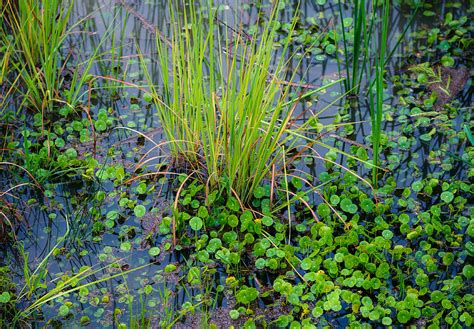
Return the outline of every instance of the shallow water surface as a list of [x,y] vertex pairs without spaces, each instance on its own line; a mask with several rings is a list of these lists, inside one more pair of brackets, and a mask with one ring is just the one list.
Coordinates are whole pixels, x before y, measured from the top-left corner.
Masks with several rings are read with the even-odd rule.
[[[86,313],[90,318],[90,327],[116,328],[120,322],[126,322],[131,313],[135,315],[148,311],[150,325],[157,328],[164,317],[175,316],[185,302],[199,303],[199,298],[210,290],[218,297],[210,316],[224,326],[229,319],[218,316],[229,311],[229,300],[216,287],[226,281],[221,269],[204,276],[201,287],[183,288],[179,283],[180,276],[187,275],[178,271],[164,272],[165,266],[186,264],[190,255],[187,250],[163,250],[158,256],[149,256],[150,244],[143,237],[154,232],[163,218],[171,215],[170,206],[174,200],[169,190],[170,183],[156,184],[155,190],[138,197],[144,205],[157,211],[139,219],[131,211],[123,213],[117,203],[137,187],[136,183],[125,185],[118,191],[112,184],[88,183],[79,176],[67,181],[53,182],[55,193],[51,200],[45,199],[39,204],[54,204],[54,216],[49,208],[32,205],[26,211],[25,226],[18,232],[17,239],[23,241],[29,267],[33,270],[56,245],[61,247],[49,261],[46,281],[53,285],[61,276],[76,273],[83,266],[91,266],[95,272],[84,281],[96,281],[112,274],[114,278],[80,290],[78,295],[70,294],[57,298],[57,303],[66,298],[74,303],[75,311],[69,318],[52,321],[58,312],[58,304],[45,305],[43,319],[34,325],[75,326]],[[158,143],[163,139],[155,108],[143,100],[143,93],[132,87],[112,88],[120,82],[147,87],[136,49],[142,53],[152,74],[157,70],[155,38],[157,31],[165,31],[169,17],[166,1],[75,1],[71,22],[80,22],[68,38],[67,47],[77,50],[76,55],[85,58],[98,50],[103,59],[94,65],[92,73],[100,77],[92,96],[92,117],[98,116],[100,109],[109,109],[109,117],[113,118],[115,127],[128,127],[110,130],[109,134],[98,139],[96,158],[106,164],[120,165],[128,172],[133,172],[137,162],[154,145],[131,130],[141,131]],[[339,78],[345,69],[338,66],[334,57],[323,54],[304,54],[295,42],[294,49],[304,56],[294,81],[313,86],[320,86],[327,81]],[[442,142],[445,136],[435,135],[430,142],[411,145],[412,155],[394,168],[399,185],[405,186],[438,169],[430,163],[430,151]],[[341,129],[327,135],[322,140],[347,152],[351,145],[366,145],[365,137],[371,129],[369,112],[365,99],[356,106],[346,109],[343,121],[354,122],[354,134],[340,134]],[[337,84],[315,98],[302,101],[298,107],[301,122],[308,120],[312,114],[332,103],[320,118],[322,124],[331,124],[344,106],[342,84]],[[299,8],[302,23],[300,33],[309,28],[332,33],[339,14],[337,5],[316,5],[314,1],[301,1]],[[412,33],[439,23],[435,20],[419,17],[411,26],[387,67],[388,77],[407,70],[408,63],[404,54],[418,48],[416,39],[407,37]],[[228,23],[238,20],[244,28],[251,28],[258,14],[250,1],[218,1],[219,13]],[[411,9],[406,5],[406,11],[395,9],[390,12],[390,44],[394,48],[410,17]],[[113,232],[99,237],[92,235],[96,213],[118,220]],[[298,168],[317,177],[324,169],[324,163],[300,162]],[[182,316],[176,326],[191,327],[206,320],[199,315],[189,312],[187,316]],[[391,121],[386,120],[382,129],[389,134],[398,130],[404,122],[396,112]],[[452,177],[464,177],[468,166],[461,161],[447,172]],[[399,99],[393,93],[393,85],[388,85],[385,106],[396,108]],[[293,17],[299,1],[294,1],[292,5],[287,5],[281,18],[283,24]],[[472,101],[472,96],[466,88],[461,98],[467,105]],[[332,319],[335,326],[346,326],[347,318]],[[83,153],[92,152],[90,144],[75,146]],[[22,282],[22,270],[19,265],[16,269],[18,282]],[[370,172],[361,165],[357,173],[365,176]],[[463,118],[459,117],[455,129],[462,129]],[[452,155],[463,153],[461,149],[452,146]],[[316,147],[315,151],[323,155],[328,151],[322,147]],[[105,190],[105,199],[98,201],[97,194]],[[289,62],[288,72],[293,72],[295,60]],[[23,196],[25,201],[33,197],[34,191]],[[344,165],[347,160],[341,157],[336,160]],[[259,285],[250,278],[247,285]],[[414,168],[423,168],[421,176]],[[145,291],[147,286],[153,286],[153,291]],[[349,8],[345,8],[345,15],[351,14]],[[319,197],[315,196],[312,201],[319,202]],[[131,240],[131,246],[122,243]],[[271,282],[267,277],[259,280]],[[319,24],[315,28],[310,22]]]

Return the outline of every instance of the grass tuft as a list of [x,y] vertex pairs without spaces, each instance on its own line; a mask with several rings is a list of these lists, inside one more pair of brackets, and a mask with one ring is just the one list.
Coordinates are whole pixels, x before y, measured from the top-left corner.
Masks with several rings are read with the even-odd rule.
[[[273,167],[282,172],[285,157],[295,148],[294,138],[305,127],[292,125],[297,101],[289,99],[292,76],[284,84],[286,57],[290,37],[286,38],[278,50],[276,40],[278,12],[275,6],[258,37],[245,34],[220,23],[212,9],[198,13],[197,8],[190,4],[189,9],[179,14],[177,10],[170,9],[170,40],[156,39],[160,69],[159,77],[152,77],[142,62],[166,137],[173,157],[184,159],[193,172],[204,182],[227,189],[228,195],[237,194],[244,203],[249,203],[255,189],[269,176]],[[297,19],[293,19],[289,35],[291,35]],[[159,83],[161,88],[154,87],[154,83]],[[289,147],[281,147],[288,142]]]

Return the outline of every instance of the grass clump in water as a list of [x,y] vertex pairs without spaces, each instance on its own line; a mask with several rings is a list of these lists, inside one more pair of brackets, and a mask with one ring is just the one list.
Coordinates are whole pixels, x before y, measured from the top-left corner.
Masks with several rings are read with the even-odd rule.
[[20,0],[16,2],[8,0],[2,7],[3,22],[0,33],[5,42],[9,47],[12,58],[10,64],[19,76],[25,87],[23,93],[25,97],[33,108],[43,111],[59,98],[58,93],[62,78],[58,72],[62,64],[61,51],[66,35],[68,22],[72,7],[72,1],[66,6],[62,0],[41,1],[29,0]]
[[[229,193],[238,195],[243,202],[248,202],[256,189],[269,174],[273,165],[282,171],[283,160],[295,146],[294,133],[305,128],[305,124],[298,127],[292,124],[296,101],[289,101],[290,83],[283,83],[285,58],[290,38],[285,38],[278,53],[276,38],[278,11],[274,8],[258,38],[225,27],[224,32],[214,19],[215,14],[210,8],[204,13],[198,13],[196,8],[191,6],[188,11],[178,14],[171,10],[170,44],[157,37],[158,56],[162,89],[150,88],[156,102],[159,116],[173,156],[184,158],[198,176],[213,186],[220,185],[226,187]],[[150,74],[146,71],[148,82],[152,81]],[[295,20],[288,34],[292,34]]]

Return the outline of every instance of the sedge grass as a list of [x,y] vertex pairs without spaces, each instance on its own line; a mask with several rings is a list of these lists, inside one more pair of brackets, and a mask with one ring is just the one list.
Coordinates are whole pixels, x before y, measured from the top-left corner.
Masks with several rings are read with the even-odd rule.
[[33,0],[20,0],[16,1],[8,0],[5,6],[5,15],[9,18],[5,22],[0,33],[4,39],[10,32],[13,37],[11,44],[15,52],[15,58],[11,63],[24,84],[24,95],[33,108],[44,111],[58,98],[58,90],[62,79],[58,71],[62,63],[60,56],[63,43],[65,39],[67,26],[72,7],[72,2],[67,6],[60,0],[37,1]]
[[378,171],[380,143],[382,131],[383,98],[384,86],[383,82],[386,60],[386,45],[388,33],[389,1],[385,0],[382,7],[382,22],[380,40],[380,48],[375,63],[375,88],[369,87],[369,107],[371,119],[372,131],[373,159],[374,166],[372,172],[372,183],[377,186]]
[[[347,74],[344,84],[346,91],[354,96],[358,96],[360,92],[363,78],[363,73],[366,72],[368,87],[369,109],[372,129],[371,136],[373,148],[372,173],[372,183],[376,186],[378,173],[379,159],[380,143],[382,131],[383,91],[383,83],[385,67],[388,62],[393,55],[396,48],[407,31],[406,27],[399,37],[394,47],[391,51],[387,51],[389,16],[389,2],[384,0],[379,7],[374,1],[358,0],[354,0],[353,21],[354,26],[353,30],[352,51],[349,50],[349,39],[343,25],[342,28],[342,38],[344,49],[344,58]],[[339,13],[341,21],[345,21],[341,3],[339,3]],[[412,22],[416,9],[410,18],[409,25]]]
[[142,64],[154,98],[165,136],[169,142],[172,157],[184,159],[194,172],[212,186],[220,185],[227,189],[229,195],[235,194],[245,203],[249,202],[255,190],[269,174],[273,165],[281,169],[285,156],[293,149],[281,147],[292,140],[299,128],[290,124],[296,107],[297,100],[289,100],[291,83],[282,83],[290,37],[284,41],[279,51],[275,52],[278,11],[273,9],[259,36],[250,38],[234,29],[220,29],[214,18],[215,13],[208,7],[208,18],[198,14],[196,8],[192,6],[180,15],[171,10],[170,47],[167,41],[157,37],[160,89],[153,86],[154,82],[143,60]]
[[[375,17],[375,13],[373,10],[369,22],[369,26],[367,26],[367,5],[365,0],[354,0],[353,17],[353,23],[354,25],[352,43],[352,51],[349,50],[349,37],[347,34],[344,24],[341,23],[344,54],[344,63],[346,67],[347,76],[344,82],[345,90],[353,95],[357,95],[360,90],[363,72],[368,59],[371,38],[374,27]],[[339,2],[338,6],[341,22],[344,22],[344,16],[341,2]],[[362,65],[360,63],[361,56],[363,56]]]
[[[19,86],[14,89],[24,96],[25,103],[32,108],[43,113],[52,109],[56,106],[67,106],[74,109],[88,92],[83,90],[93,77],[89,74],[95,62],[103,55],[99,50],[114,29],[114,23],[118,14],[114,16],[112,21],[92,53],[82,62],[77,63],[73,70],[73,75],[69,84],[64,83],[62,72],[68,63],[69,56],[64,57],[62,49],[70,31],[83,22],[87,17],[80,20],[69,26],[69,19],[75,0],[66,1],[60,0],[37,1],[33,0],[19,0],[16,6],[12,0],[8,0],[4,7],[4,15],[8,18],[2,26],[0,32],[2,43],[8,46],[10,61],[10,65],[16,73],[20,80]],[[6,65],[0,62],[2,67]]]

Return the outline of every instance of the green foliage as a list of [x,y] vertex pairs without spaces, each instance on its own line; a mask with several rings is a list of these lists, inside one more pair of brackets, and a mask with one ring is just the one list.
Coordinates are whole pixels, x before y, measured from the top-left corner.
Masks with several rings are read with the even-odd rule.
[[[0,326],[20,326],[44,314],[45,325],[97,325],[105,316],[119,328],[182,326],[190,323],[217,328],[216,318],[225,317],[237,328],[267,327],[312,328],[347,323],[352,327],[380,326],[411,327],[425,323],[430,327],[472,327],[473,235],[472,184],[474,157],[469,111],[458,99],[443,99],[443,93],[430,90],[441,82],[448,89],[447,71],[470,62],[462,54],[472,42],[467,36],[472,29],[465,16],[455,18],[448,12],[462,13],[453,3],[437,28],[414,31],[408,50],[418,46],[416,56],[402,57],[407,66],[392,77],[393,88],[384,88],[394,102],[379,109],[383,78],[382,48],[376,57],[373,99],[376,120],[396,121],[392,128],[366,135],[357,135],[348,143],[340,138],[355,133],[355,124],[347,124],[351,109],[342,107],[334,118],[337,137],[329,152],[313,158],[326,158],[324,165],[307,172],[305,165],[312,166],[312,145],[331,138],[322,132],[323,124],[315,117],[306,118],[315,99],[297,87],[280,84],[284,75],[282,58],[270,64],[269,56],[296,43],[317,61],[340,54],[338,33],[326,33],[318,24],[320,17],[298,17],[288,23],[274,13],[258,15],[260,26],[233,31],[218,20],[222,6],[172,12],[171,49],[162,35],[158,43],[161,71],[153,78],[170,79],[142,97],[132,97],[125,108],[137,115],[138,120],[126,124],[130,127],[144,126],[140,112],[156,103],[162,120],[170,125],[168,143],[175,153],[176,181],[161,162],[156,167],[145,161],[133,166],[148,149],[138,145],[148,134],[141,134],[136,145],[121,147],[111,135],[112,146],[105,150],[107,132],[128,113],[116,113],[116,103],[82,118],[74,114],[74,106],[57,106],[56,99],[46,98],[57,112],[16,117],[14,112],[1,113],[8,132],[1,156],[10,158],[29,171],[10,165],[0,173],[0,179],[42,183],[39,194],[25,186],[15,194],[8,186],[0,191],[1,223],[10,225],[5,236],[42,229],[37,242],[54,244],[38,263],[24,250],[19,248],[21,279],[5,268],[0,268]],[[342,19],[349,48],[360,42],[358,60],[365,55],[365,19],[361,1],[355,3],[359,18]],[[0,38],[0,83],[12,77],[11,55],[18,56],[18,42],[11,38]],[[388,168],[373,190],[360,182],[377,161],[369,161],[370,147],[361,144],[360,137],[380,150],[379,166]],[[307,101],[297,122],[291,114],[299,92]],[[27,219],[33,230],[10,224],[23,213],[30,213]],[[8,100],[26,86],[8,80]],[[77,88],[55,96],[73,105]],[[424,15],[437,18],[436,9],[426,2]],[[59,220],[73,208],[78,213],[65,224]],[[161,199],[169,193],[177,196],[173,207]],[[86,74],[82,78],[95,91],[94,78]],[[5,261],[19,272],[7,248]],[[97,139],[97,155],[86,146]],[[362,70],[356,67],[348,76],[361,76]],[[375,7],[383,14],[387,1]],[[129,61],[125,72],[138,62]],[[341,163],[337,153],[347,155]],[[88,261],[98,265],[80,267]],[[175,137],[180,129],[184,140]],[[354,33],[363,39],[353,41]]]
[[62,0],[41,1],[21,0],[14,5],[12,1],[7,1],[2,13],[6,18],[2,24],[0,34],[2,38],[9,35],[8,30],[12,33],[13,37],[10,42],[12,53],[12,65],[26,87],[25,97],[34,108],[40,111],[47,109],[58,99],[59,86],[61,85],[61,78],[58,70],[61,66],[60,54],[65,38],[68,20],[73,6],[73,1],[65,7]]
[[[321,319],[330,320],[332,313],[341,311],[345,302],[352,311],[346,318],[362,323],[369,321],[385,325],[408,325],[425,316],[440,324],[445,322],[437,314],[453,309],[455,303],[462,312],[466,312],[463,319],[469,323],[468,310],[472,295],[461,286],[462,277],[472,278],[472,266],[467,263],[461,273],[447,280],[434,274],[441,265],[449,271],[455,268],[455,259],[461,262],[468,249],[456,253],[450,252],[450,246],[458,246],[467,241],[461,232],[469,226],[469,220],[458,220],[451,231],[440,221],[447,209],[454,211],[452,203],[441,199],[433,205],[429,215],[421,214],[418,221],[413,221],[417,214],[409,212],[399,214],[392,212],[393,196],[388,194],[376,203],[359,189],[348,189],[353,180],[342,174],[339,178],[324,186],[323,192],[327,199],[333,200],[334,208],[346,221],[345,229],[331,219],[338,217],[324,202],[317,206],[317,211],[328,224],[317,222],[306,212],[299,213],[299,233],[288,243],[285,238],[289,228],[281,218],[268,215],[258,218],[253,217],[249,211],[236,210],[224,195],[217,193],[212,205],[205,213],[201,207],[193,207],[190,202],[183,202],[189,192],[185,189],[179,203],[181,211],[193,219],[198,212],[208,214],[203,226],[195,236],[191,230],[183,231],[179,242],[184,248],[195,247],[196,266],[221,265],[227,269],[226,288],[235,295],[236,303],[251,307],[259,297],[271,296],[275,299],[283,298],[291,306],[289,314],[280,316],[275,323],[281,325],[293,323],[292,317],[310,321]],[[260,278],[269,271],[276,276],[267,283],[273,290],[263,289],[258,285],[249,286],[246,278],[237,279],[233,276],[242,270],[242,266]],[[456,187],[460,182],[448,186],[453,192],[453,200],[465,197],[465,193]],[[239,319],[243,312],[234,307],[229,316],[233,319]],[[416,190],[431,184],[428,178],[414,184]],[[472,212],[459,203],[457,212],[468,216]],[[403,191],[401,198],[411,197],[411,188]],[[200,190],[194,181],[190,186],[190,190]],[[243,259],[254,259],[253,263],[244,265]],[[457,291],[447,299],[449,289]],[[336,202],[335,191],[339,193],[340,202]],[[195,200],[200,200],[199,193],[192,195]],[[445,241],[445,246],[438,245],[435,241]],[[389,190],[390,182],[380,190]],[[279,200],[285,200],[283,192]],[[365,219],[361,222],[362,213]]]
[[[142,60],[143,66],[160,119],[173,156],[184,157],[194,171],[202,170],[197,164],[202,164],[212,187],[220,184],[230,192],[231,188],[247,204],[254,195],[259,196],[261,192],[258,188],[271,171],[272,165],[280,166],[293,147],[296,133],[301,133],[305,125],[290,128],[296,100],[289,100],[291,87],[288,83],[282,84],[285,58],[291,38],[287,38],[282,42],[278,55],[274,49],[277,45],[275,40],[278,27],[278,7],[274,7],[262,30],[249,41],[243,37],[243,31],[231,38],[230,32],[220,32],[215,19],[218,14],[212,7],[203,6],[204,13],[198,13],[195,6],[190,6],[190,11],[182,15],[171,9],[171,45],[157,37],[158,58],[160,65],[159,79],[163,86],[160,93],[153,85],[154,81]],[[293,18],[287,35],[292,35],[295,22]],[[326,88],[329,84],[307,94],[309,95]],[[281,148],[285,143],[289,143],[291,147]],[[229,181],[223,184],[222,176]]]

